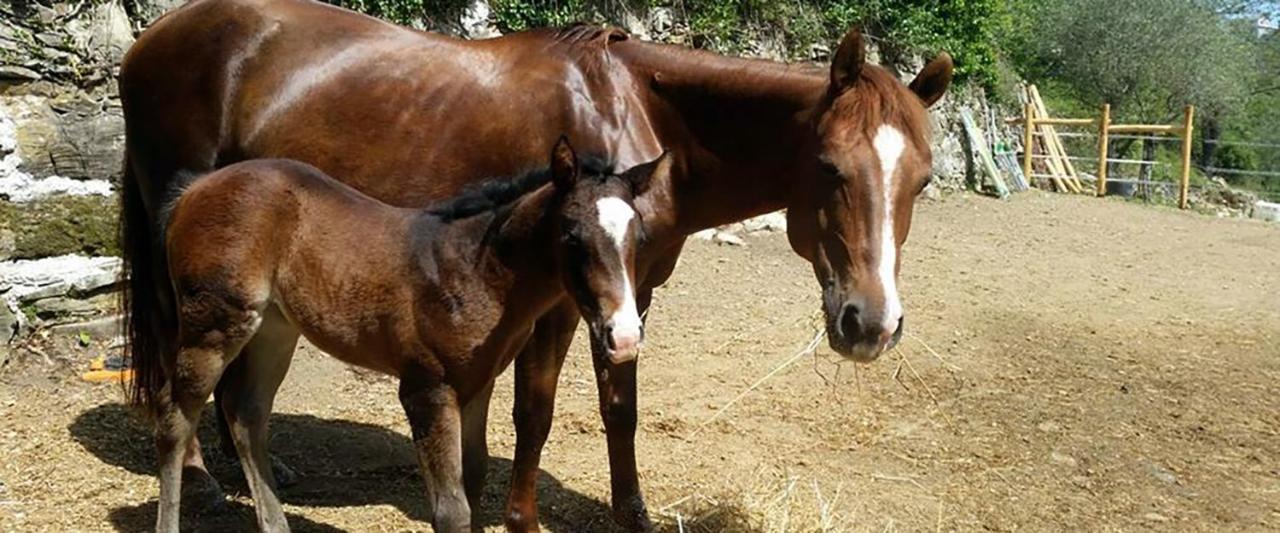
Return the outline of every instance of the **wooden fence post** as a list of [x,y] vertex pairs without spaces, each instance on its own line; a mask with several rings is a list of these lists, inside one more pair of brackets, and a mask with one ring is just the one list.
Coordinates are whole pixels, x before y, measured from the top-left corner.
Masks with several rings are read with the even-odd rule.
[[1032,156],[1034,147],[1033,140],[1033,131],[1034,125],[1033,108],[1028,98],[1028,102],[1024,104],[1024,131],[1023,142],[1024,146],[1023,167],[1023,172],[1029,184],[1033,184],[1032,175]]
[[1099,126],[1099,158],[1096,187],[1096,196],[1101,197],[1106,196],[1106,185],[1108,173],[1108,166],[1107,162],[1109,147],[1110,105],[1105,103],[1102,108],[1102,114]]
[[1185,109],[1184,121],[1182,133],[1183,140],[1182,151],[1182,161],[1180,181],[1179,207],[1187,210],[1189,202],[1189,180],[1191,164],[1193,127],[1194,121],[1194,105],[1188,105]]

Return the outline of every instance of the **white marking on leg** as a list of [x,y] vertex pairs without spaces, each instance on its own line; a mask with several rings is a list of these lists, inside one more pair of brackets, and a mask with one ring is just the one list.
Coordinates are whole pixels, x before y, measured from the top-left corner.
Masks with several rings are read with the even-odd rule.
[[883,185],[883,216],[881,224],[880,246],[877,273],[882,287],[885,300],[882,326],[885,331],[892,332],[896,329],[902,315],[902,308],[896,285],[897,244],[894,223],[894,194],[895,174],[901,157],[905,149],[905,138],[899,130],[889,125],[881,125],[873,141],[881,166]]
[[614,242],[622,268],[623,287],[622,304],[611,313],[607,323],[611,325],[614,334],[631,336],[638,342],[640,338],[642,323],[638,313],[634,292],[623,256],[624,247],[629,226],[635,215],[633,208],[626,202],[616,197],[597,199],[596,206],[600,225]]

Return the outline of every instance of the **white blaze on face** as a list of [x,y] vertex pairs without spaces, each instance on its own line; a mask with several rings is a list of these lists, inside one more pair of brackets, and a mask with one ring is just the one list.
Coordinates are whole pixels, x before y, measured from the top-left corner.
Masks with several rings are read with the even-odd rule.
[[873,141],[873,145],[880,162],[883,183],[882,216],[877,273],[882,287],[885,300],[882,326],[886,332],[895,332],[902,315],[902,308],[896,285],[897,244],[894,223],[895,173],[905,148],[905,138],[899,130],[889,125],[881,125]]
[[623,248],[626,242],[627,231],[635,213],[628,203],[616,197],[608,197],[597,200],[596,204],[600,225],[613,241],[622,267],[622,304],[612,311],[604,310],[608,315],[606,323],[609,327],[616,352],[615,362],[625,362],[634,358],[636,349],[640,343],[642,324],[637,309],[634,292],[623,256]]

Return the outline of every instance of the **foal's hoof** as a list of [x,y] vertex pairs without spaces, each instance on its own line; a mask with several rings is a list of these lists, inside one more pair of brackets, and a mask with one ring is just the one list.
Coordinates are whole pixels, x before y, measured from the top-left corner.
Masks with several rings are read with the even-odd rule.
[[183,469],[183,479],[181,495],[183,510],[193,513],[198,516],[220,514],[228,508],[225,495],[219,483],[206,470],[191,467]]
[[282,488],[292,486],[298,483],[299,478],[298,474],[294,471],[285,463],[274,455],[270,455],[272,473],[275,479],[277,487]]
[[650,520],[642,497],[638,494],[620,501],[615,501],[613,505],[613,519],[621,526],[629,531],[653,531],[653,526]]

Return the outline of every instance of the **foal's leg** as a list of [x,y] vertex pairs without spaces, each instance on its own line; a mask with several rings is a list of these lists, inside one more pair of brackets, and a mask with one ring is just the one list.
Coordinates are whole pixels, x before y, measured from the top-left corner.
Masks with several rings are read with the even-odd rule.
[[[639,487],[635,449],[635,438],[637,422],[637,390],[636,371],[638,359],[619,364],[611,362],[607,355],[593,346],[592,358],[596,374],[600,411],[605,426],[611,478],[611,496],[614,519],[622,526],[632,531],[645,531],[653,529]],[[651,301],[652,289],[639,289],[636,294],[638,310],[644,317]]]
[[464,485],[468,502],[472,512],[472,523],[479,523],[480,503],[487,476],[489,455],[487,443],[487,417],[494,384],[490,383],[485,389],[475,395],[461,411],[463,468]]
[[510,493],[508,498],[505,522],[510,531],[538,531],[539,525],[536,498],[536,486],[542,449],[550,432],[559,373],[578,321],[577,309],[569,302],[559,306],[538,320],[533,335],[516,359],[515,382],[515,395],[513,414],[517,435]]
[[156,530],[160,532],[175,533],[179,530],[179,523],[183,462],[195,433],[203,407],[228,360],[233,357],[238,349],[230,350],[223,346],[182,345],[178,351],[168,382],[160,392],[157,411],[156,430],[156,443],[159,460],[160,497]]
[[424,370],[415,368],[405,372],[401,377],[399,396],[409,421],[426,488],[428,509],[432,516],[433,529],[439,533],[452,533],[471,532],[471,518],[462,479],[462,463],[460,411],[455,391]]
[[219,385],[222,395],[221,405],[231,441],[235,447],[254,501],[259,530],[265,532],[288,531],[289,527],[276,491],[277,484],[268,450],[268,419],[271,412],[275,395],[288,370],[299,335],[298,331],[283,317],[274,305],[264,311],[264,319],[257,333],[242,350],[239,358],[224,376]]

